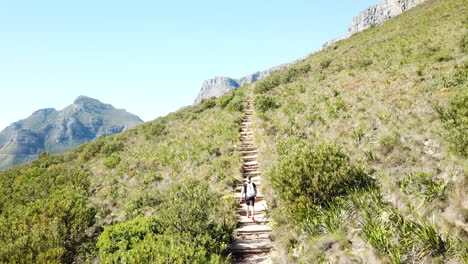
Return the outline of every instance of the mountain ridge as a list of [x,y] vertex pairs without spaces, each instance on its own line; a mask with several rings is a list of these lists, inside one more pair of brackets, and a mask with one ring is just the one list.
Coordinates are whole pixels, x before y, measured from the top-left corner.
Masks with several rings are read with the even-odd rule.
[[143,122],[139,117],[123,110],[114,108],[112,105],[103,103],[96,99],[85,96],[80,96],[75,99],[73,103],[61,110],[57,110],[54,108],[47,108],[36,110],[28,117],[13,123],[2,131],[0,133],[0,169],[4,169],[14,165],[34,160],[42,152],[60,153],[83,143],[95,140],[100,137],[115,134],[137,125]]

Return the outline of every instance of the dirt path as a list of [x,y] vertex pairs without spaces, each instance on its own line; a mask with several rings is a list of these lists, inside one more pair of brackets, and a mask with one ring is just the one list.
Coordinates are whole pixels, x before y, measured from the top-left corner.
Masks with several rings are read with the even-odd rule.
[[[270,257],[270,251],[272,247],[269,236],[272,231],[265,213],[266,204],[263,198],[260,180],[261,175],[260,168],[257,158],[258,151],[254,142],[254,138],[252,128],[252,115],[253,111],[252,100],[249,96],[247,100],[247,105],[245,117],[242,122],[241,137],[241,153],[243,157],[243,163],[242,167],[245,180],[252,175],[252,181],[257,185],[257,196],[255,202],[255,223],[251,218],[247,218],[246,213],[246,205],[244,199],[237,210],[239,216],[238,225],[234,232],[234,238],[230,250],[233,256],[233,263],[255,263],[260,264],[272,263]],[[240,198],[243,187],[241,183],[236,190],[236,198]]]

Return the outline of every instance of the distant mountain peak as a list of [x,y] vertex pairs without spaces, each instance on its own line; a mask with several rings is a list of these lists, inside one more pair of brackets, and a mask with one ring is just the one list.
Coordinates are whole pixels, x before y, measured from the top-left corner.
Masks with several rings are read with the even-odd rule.
[[126,129],[131,128],[143,122],[139,117],[123,110],[114,108],[112,105],[103,103],[96,99],[83,95],[76,98],[73,104],[59,111],[53,108],[48,108],[37,110],[30,116],[14,123],[0,132],[0,169],[8,168],[13,165],[29,161],[36,159],[38,154],[44,151],[55,153],[59,153],[87,142],[92,141],[102,136],[110,135],[121,132]]
[[45,109],[40,109],[32,113],[32,115],[48,115],[57,111],[55,108],[43,108]]
[[75,100],[73,104],[73,111],[76,112],[98,112],[104,110],[114,109],[113,105],[103,103],[100,101],[96,99],[87,96],[81,95],[75,99]]

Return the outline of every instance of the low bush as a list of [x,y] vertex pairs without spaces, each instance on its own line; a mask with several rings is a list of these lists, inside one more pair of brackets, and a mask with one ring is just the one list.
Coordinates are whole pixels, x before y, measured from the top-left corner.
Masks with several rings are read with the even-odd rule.
[[90,142],[85,144],[78,148],[79,153],[80,152],[79,156],[80,160],[85,161],[85,162],[96,156],[100,152],[102,147],[105,143],[103,139],[101,139],[94,142]]
[[108,157],[113,154],[117,152],[121,151],[124,149],[124,145],[122,142],[114,140],[110,140],[103,145],[100,151],[103,154]]
[[105,159],[103,164],[108,168],[114,168],[119,164],[121,160],[120,156],[116,153],[112,153],[110,156]]
[[209,99],[203,99],[200,104],[199,104],[193,108],[193,112],[196,113],[200,113],[208,109],[212,108],[216,106],[216,103],[215,98],[211,98]]
[[313,214],[313,206],[326,207],[337,197],[345,195],[354,189],[362,188],[367,186],[371,183],[369,177],[358,167],[352,165],[349,158],[341,149],[334,145],[330,144],[322,144],[314,147],[303,141],[296,144],[290,145],[290,149],[284,155],[280,156],[279,160],[267,173],[267,177],[269,178],[285,209],[287,214],[296,222],[300,223],[308,218],[308,215]]
[[459,42],[459,46],[460,48],[464,53],[468,53],[468,32],[465,32],[465,34],[463,34]]
[[418,173],[410,174],[398,182],[399,187],[403,190],[403,192],[409,195],[412,194],[422,198],[429,202],[438,199],[443,199],[445,196],[445,191],[447,184],[440,180],[434,180],[431,174],[422,172]]
[[281,83],[281,73],[278,71],[274,71],[267,77],[261,80],[256,82],[253,90],[255,94],[263,94],[267,92],[280,85]]
[[280,104],[276,101],[274,97],[270,96],[262,95],[264,96],[257,96],[254,101],[255,109],[262,113],[263,113],[269,110],[270,109],[275,109],[280,107]]
[[446,129],[448,131],[447,136],[450,143],[450,147],[453,152],[461,156],[466,157],[468,156],[468,87],[464,87],[459,91],[454,94],[449,101],[448,106],[444,108],[439,107],[437,110],[439,113]]
[[86,230],[93,225],[95,212],[89,205],[88,198],[89,194],[88,190],[89,184],[88,173],[80,169],[70,168],[65,168],[59,165],[41,168],[34,165],[18,173],[0,172],[0,200],[1,207],[0,224],[0,263],[73,263],[74,257],[81,252],[83,246],[87,241]]
[[392,131],[392,132],[388,134],[381,137],[379,141],[379,143],[384,154],[387,154],[392,151],[395,147],[399,145],[401,141],[400,140],[400,134],[394,131]]
[[234,98],[234,94],[233,93],[229,93],[219,98],[219,103],[220,107],[225,108],[231,101]]
[[163,120],[157,120],[152,122],[151,122],[149,126],[145,129],[145,138],[148,140],[154,137],[162,136],[163,135],[167,134],[167,131],[165,123]]
[[105,229],[99,238],[97,245],[99,249],[99,256],[102,263],[224,263],[228,260],[222,255],[229,242],[230,236],[235,224],[235,213],[232,200],[221,199],[218,194],[211,191],[208,184],[192,179],[187,179],[173,186],[167,191],[165,199],[156,209],[155,215],[147,217],[139,216],[132,220],[116,224]]

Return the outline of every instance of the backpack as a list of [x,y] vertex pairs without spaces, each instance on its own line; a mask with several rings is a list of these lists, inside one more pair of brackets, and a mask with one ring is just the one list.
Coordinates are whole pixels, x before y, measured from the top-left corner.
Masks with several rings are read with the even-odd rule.
[[253,183],[247,183],[246,190],[246,196],[247,198],[251,198],[255,196],[256,196],[256,191]]

